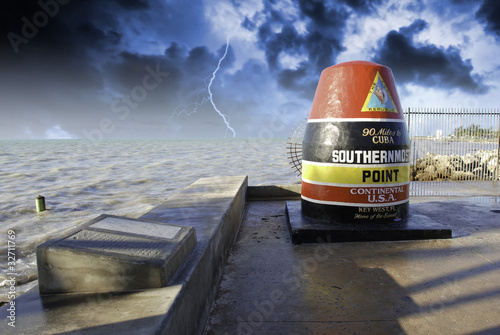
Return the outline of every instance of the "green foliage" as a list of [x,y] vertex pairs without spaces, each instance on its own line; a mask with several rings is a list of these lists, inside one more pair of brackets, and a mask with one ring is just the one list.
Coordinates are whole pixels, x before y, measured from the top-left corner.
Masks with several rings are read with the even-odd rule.
[[491,127],[487,129],[481,127],[481,126],[474,124],[469,125],[471,126],[465,127],[461,126],[457,128],[455,128],[453,132],[453,136],[463,139],[487,139],[489,140],[498,138],[499,132],[495,130]]

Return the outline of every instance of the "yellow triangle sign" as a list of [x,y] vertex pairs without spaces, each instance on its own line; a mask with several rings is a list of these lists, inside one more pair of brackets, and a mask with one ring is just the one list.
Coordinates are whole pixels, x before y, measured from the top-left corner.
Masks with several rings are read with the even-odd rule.
[[388,112],[399,113],[395,105],[391,95],[386,85],[378,71],[377,72],[361,111],[362,112]]

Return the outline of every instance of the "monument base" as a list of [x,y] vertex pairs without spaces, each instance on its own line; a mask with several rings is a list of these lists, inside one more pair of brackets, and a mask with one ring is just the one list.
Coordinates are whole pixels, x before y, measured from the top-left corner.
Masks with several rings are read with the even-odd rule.
[[[375,208],[366,207],[360,204],[359,206],[343,206],[319,204],[301,199],[301,211],[304,216],[328,222],[349,223],[357,224],[360,223],[379,224],[380,223],[384,224],[406,220],[409,212],[409,200],[401,204],[388,206],[376,207],[385,211],[374,212]],[[360,209],[364,210],[360,213]]]
[[444,226],[424,215],[411,212],[411,204],[410,207],[410,215],[406,220],[399,222],[393,222],[388,224],[380,223],[339,223],[324,221],[307,217],[302,214],[300,201],[287,201],[286,205],[287,225],[291,236],[291,240],[293,244],[310,243],[355,242],[378,241],[414,240],[431,239],[443,239],[452,238],[452,230]]

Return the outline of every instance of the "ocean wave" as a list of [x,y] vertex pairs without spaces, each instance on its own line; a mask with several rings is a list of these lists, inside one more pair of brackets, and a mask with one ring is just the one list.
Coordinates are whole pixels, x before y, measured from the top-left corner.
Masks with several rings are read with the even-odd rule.
[[21,178],[26,176],[25,174],[21,173],[12,173],[7,175],[6,174],[6,178]]

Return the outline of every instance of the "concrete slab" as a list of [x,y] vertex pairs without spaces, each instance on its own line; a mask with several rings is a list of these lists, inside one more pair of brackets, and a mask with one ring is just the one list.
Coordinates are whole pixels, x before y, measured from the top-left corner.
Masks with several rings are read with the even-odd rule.
[[170,286],[161,288],[132,292],[81,294],[62,294],[40,295],[37,288],[33,289],[19,297],[15,300],[14,323],[15,327],[8,326],[7,322],[12,322],[7,318],[8,312],[4,306],[0,311],[1,320],[0,325],[0,334],[30,335],[81,334],[98,335],[121,334],[133,335],[140,334],[160,334],[161,325],[180,291],[181,286]]
[[64,237],[50,240],[37,247],[38,282],[40,294],[73,293],[117,292],[162,287],[166,286],[196,244],[196,235],[193,227],[188,227],[108,215],[101,215]]
[[248,203],[239,233],[231,254],[204,335],[254,334],[309,334],[313,333],[340,334],[498,334],[500,330],[500,281],[500,197],[494,202],[473,201],[469,198],[455,199],[426,197],[413,204],[415,211],[439,223],[453,227],[454,238],[410,241],[291,244],[285,213],[285,201],[252,201]]
[[307,217],[302,214],[300,201],[287,201],[285,210],[287,217],[287,226],[291,236],[291,241],[296,244],[305,243],[317,243],[376,241],[418,240],[421,239],[443,239],[452,237],[452,229],[443,225],[424,215],[417,213],[410,204],[410,214],[407,220],[388,224],[375,223],[342,223],[328,222]]

